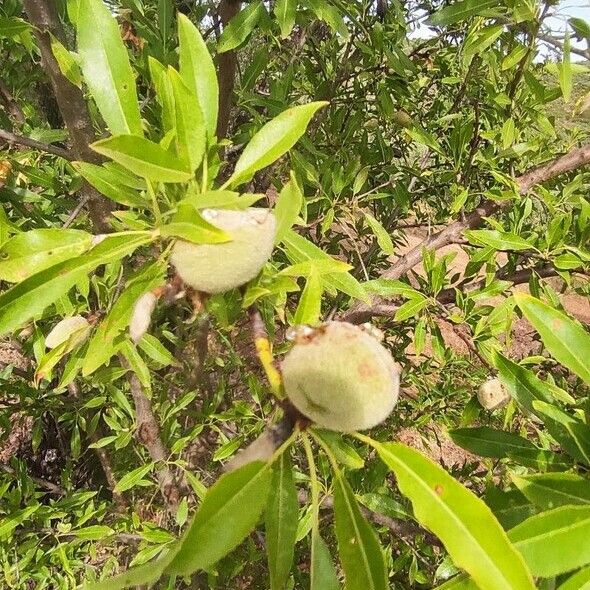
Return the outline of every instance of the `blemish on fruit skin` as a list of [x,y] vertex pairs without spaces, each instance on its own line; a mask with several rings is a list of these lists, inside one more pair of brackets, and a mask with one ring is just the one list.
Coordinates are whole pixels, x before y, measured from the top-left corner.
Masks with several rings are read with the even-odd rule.
[[361,363],[357,366],[359,376],[363,378],[369,378],[375,376],[375,367],[369,362],[365,361]]
[[439,496],[441,496],[444,490],[444,488],[441,484],[437,484],[434,488],[435,493]]

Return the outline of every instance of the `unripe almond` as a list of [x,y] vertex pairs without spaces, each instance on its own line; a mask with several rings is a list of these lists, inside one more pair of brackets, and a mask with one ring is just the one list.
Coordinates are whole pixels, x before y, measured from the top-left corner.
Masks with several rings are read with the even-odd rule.
[[317,328],[309,337],[296,343],[283,360],[282,371],[286,395],[299,411],[318,425],[335,431],[346,432],[368,429],[384,421],[392,411],[398,399],[400,374],[398,366],[389,353],[373,335],[355,325],[343,322],[329,322]]
[[395,112],[392,116],[393,121],[397,124],[405,128],[411,127],[412,119],[411,117],[405,110],[401,109]]
[[510,395],[501,381],[497,378],[491,378],[480,385],[477,396],[478,400],[483,407],[488,410],[493,410],[498,409],[506,405],[510,399]]
[[276,228],[276,221],[274,216],[269,210],[260,208],[251,208],[244,210],[207,209],[201,214],[208,222],[231,235],[232,241],[215,244],[196,244],[178,240],[173,249],[171,260],[181,278],[184,282],[198,291],[213,294],[227,291],[244,284],[256,276],[270,257],[272,253]]
[[72,343],[72,348],[77,345],[83,343],[88,337],[90,333],[90,324],[84,317],[78,315],[69,317],[63,319],[55,325],[48,335],[45,340],[45,345],[49,350],[57,347],[73,336]]

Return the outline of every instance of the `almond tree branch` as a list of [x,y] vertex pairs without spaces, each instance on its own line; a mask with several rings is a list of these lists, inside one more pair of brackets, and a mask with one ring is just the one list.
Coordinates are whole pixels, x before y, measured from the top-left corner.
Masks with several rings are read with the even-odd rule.
[[145,393],[142,385],[137,377],[130,368],[125,358],[120,354],[119,359],[123,367],[129,369],[129,381],[131,394],[134,402],[135,408],[137,431],[136,435],[138,440],[146,449],[152,460],[158,464],[156,474],[159,484],[160,490],[169,511],[174,514],[177,510],[180,497],[179,486],[174,472],[168,465],[169,453],[160,436],[160,429],[155,417],[150,400]]
[[[101,161],[100,156],[89,147],[95,138],[91,118],[82,91],[68,80],[62,73],[51,49],[51,34],[65,44],[65,36],[57,10],[57,4],[52,0],[22,0],[30,23],[34,26],[39,48],[41,53],[43,68],[50,80],[62,116],[68,131],[72,144],[72,152],[76,159],[97,163]],[[84,183],[80,192],[82,198],[87,200],[90,218],[93,224],[100,232],[105,233],[110,230],[108,219],[111,209],[110,202],[87,183]]]
[[70,161],[77,159],[74,154],[68,150],[48,144],[4,130],[0,129],[0,138],[10,144],[14,144],[33,148],[34,149],[61,157]]
[[[453,243],[462,238],[464,230],[477,228],[483,223],[484,219],[508,207],[512,201],[497,202],[492,200],[484,200],[476,209],[466,216],[464,220],[456,220],[439,232],[428,237],[398,260],[386,271],[382,274],[380,278],[398,279],[421,262],[423,249],[436,250]],[[532,169],[515,179],[516,184],[521,195],[528,193],[533,187],[567,172],[577,169],[590,163],[590,143],[579,148],[573,149],[568,153],[549,162]],[[341,315],[340,319],[354,323],[361,323],[368,320],[380,307],[384,303],[382,299],[377,298],[370,304],[356,304]]]
[[[217,136],[220,140],[225,137],[228,129],[237,65],[237,53],[234,49],[217,55],[219,90],[219,105],[217,129]],[[221,0],[219,4],[217,12],[224,28],[234,16],[237,15],[241,8],[241,2],[238,0]]]
[[25,117],[24,113],[20,107],[9,89],[5,83],[0,78],[0,98],[5,105],[7,112],[11,115],[15,122],[20,125],[25,122]]

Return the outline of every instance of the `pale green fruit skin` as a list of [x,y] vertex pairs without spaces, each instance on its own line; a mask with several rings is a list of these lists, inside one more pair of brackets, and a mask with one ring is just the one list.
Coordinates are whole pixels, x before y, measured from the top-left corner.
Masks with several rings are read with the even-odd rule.
[[90,331],[90,323],[83,317],[78,315],[65,318],[56,324],[45,339],[45,346],[49,349],[55,348],[67,340],[71,335],[76,334],[72,345],[80,344],[88,338]]
[[196,244],[178,240],[173,249],[171,261],[183,281],[196,290],[210,294],[223,293],[246,283],[255,277],[269,259],[272,253],[276,228],[276,221],[274,216],[269,210],[260,208],[251,208],[244,210],[207,210],[213,215],[207,218],[208,222],[232,235],[232,241],[219,244]]
[[510,395],[501,381],[497,378],[491,378],[480,385],[477,396],[479,402],[485,409],[490,411],[501,408],[507,404],[510,399]]
[[285,394],[299,411],[318,425],[331,430],[346,432],[369,429],[384,421],[393,410],[399,396],[399,369],[390,354],[376,338],[354,325],[343,322],[328,322],[322,326],[306,341],[296,343],[285,357],[281,365]]

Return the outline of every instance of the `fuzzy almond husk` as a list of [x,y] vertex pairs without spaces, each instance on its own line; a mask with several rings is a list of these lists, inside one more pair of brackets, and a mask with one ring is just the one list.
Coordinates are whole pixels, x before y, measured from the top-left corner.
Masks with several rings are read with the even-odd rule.
[[286,395],[299,411],[318,425],[335,431],[346,432],[369,429],[384,421],[392,411],[398,399],[400,375],[399,368],[390,354],[375,337],[357,326],[344,322],[329,322],[319,327],[307,340],[295,344],[283,360],[281,367]]

